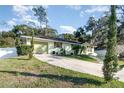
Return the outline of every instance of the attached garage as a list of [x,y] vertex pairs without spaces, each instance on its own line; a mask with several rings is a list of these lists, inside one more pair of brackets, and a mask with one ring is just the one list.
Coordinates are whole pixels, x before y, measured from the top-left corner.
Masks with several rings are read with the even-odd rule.
[[48,51],[48,43],[46,42],[36,42],[35,40],[34,49],[34,53],[39,54],[46,53],[47,55]]

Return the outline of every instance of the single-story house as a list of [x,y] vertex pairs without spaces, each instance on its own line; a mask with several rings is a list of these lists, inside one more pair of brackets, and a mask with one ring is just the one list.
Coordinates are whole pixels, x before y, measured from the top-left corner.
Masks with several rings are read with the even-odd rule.
[[86,42],[82,44],[86,47],[85,48],[82,52],[82,54],[90,55],[88,54],[90,54],[94,56],[98,56],[97,55],[94,51],[95,51],[94,48],[97,47],[92,44],[90,44]]
[[[34,53],[42,53],[51,54],[55,53],[59,54],[60,50],[60,49],[64,49],[66,54],[70,54],[73,53],[72,46],[75,45],[81,45],[81,43],[79,42],[71,41],[59,38],[55,38],[43,37],[37,38],[39,37],[34,37]],[[29,36],[21,36],[21,38],[24,44],[30,45],[31,44],[30,41],[31,43],[31,38],[33,37]],[[91,53],[94,53],[94,49],[89,49],[91,50],[92,50]],[[88,53],[90,53],[90,52],[88,49]],[[93,48],[95,47],[90,47]],[[86,53],[87,55],[87,50]]]
[[123,58],[124,58],[124,45],[117,45],[117,49],[116,47],[118,55]]

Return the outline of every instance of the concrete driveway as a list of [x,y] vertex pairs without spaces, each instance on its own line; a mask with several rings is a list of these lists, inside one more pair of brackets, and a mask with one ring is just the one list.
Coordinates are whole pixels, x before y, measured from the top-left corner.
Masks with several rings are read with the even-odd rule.
[[[58,56],[51,55],[47,54],[35,54],[34,56],[38,59],[45,62],[49,63],[49,64],[57,66],[68,69],[75,71],[82,72],[82,73],[86,73],[101,77],[103,77],[102,67],[103,65],[99,63],[94,63],[83,61],[77,59],[69,58]],[[124,69],[122,70],[117,73],[117,77],[118,77],[121,79],[119,80],[124,82]]]

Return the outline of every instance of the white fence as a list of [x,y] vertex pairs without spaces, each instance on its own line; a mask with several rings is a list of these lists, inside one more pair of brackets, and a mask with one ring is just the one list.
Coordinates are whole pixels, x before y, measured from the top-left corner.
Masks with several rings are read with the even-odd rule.
[[9,58],[16,57],[17,55],[16,48],[0,48],[0,59]]

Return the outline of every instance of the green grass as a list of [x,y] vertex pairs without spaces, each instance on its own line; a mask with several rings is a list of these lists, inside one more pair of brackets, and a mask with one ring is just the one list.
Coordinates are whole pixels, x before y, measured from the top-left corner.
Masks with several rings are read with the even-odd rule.
[[65,57],[73,58],[85,61],[89,62],[98,63],[97,59],[89,56],[87,55],[70,55],[72,56],[67,56]]
[[[77,59],[89,62],[98,63],[99,63],[97,59],[95,57],[91,57],[87,55],[79,55],[75,56],[77,55],[74,55],[70,56],[64,56],[67,57]],[[124,65],[124,60],[120,60],[118,61],[119,65]]]
[[103,78],[98,77],[91,75],[83,73],[81,73],[58,67],[50,65],[46,63],[40,61],[34,58],[32,60],[28,60],[26,56],[22,57],[14,58],[10,59],[0,60],[0,87],[36,87],[48,87],[46,88],[53,87],[51,88],[60,87],[65,87],[65,88],[69,87],[80,88],[78,87],[89,88],[107,87],[117,87],[122,88],[124,87],[124,83],[117,81],[113,81],[107,84],[105,83]]

